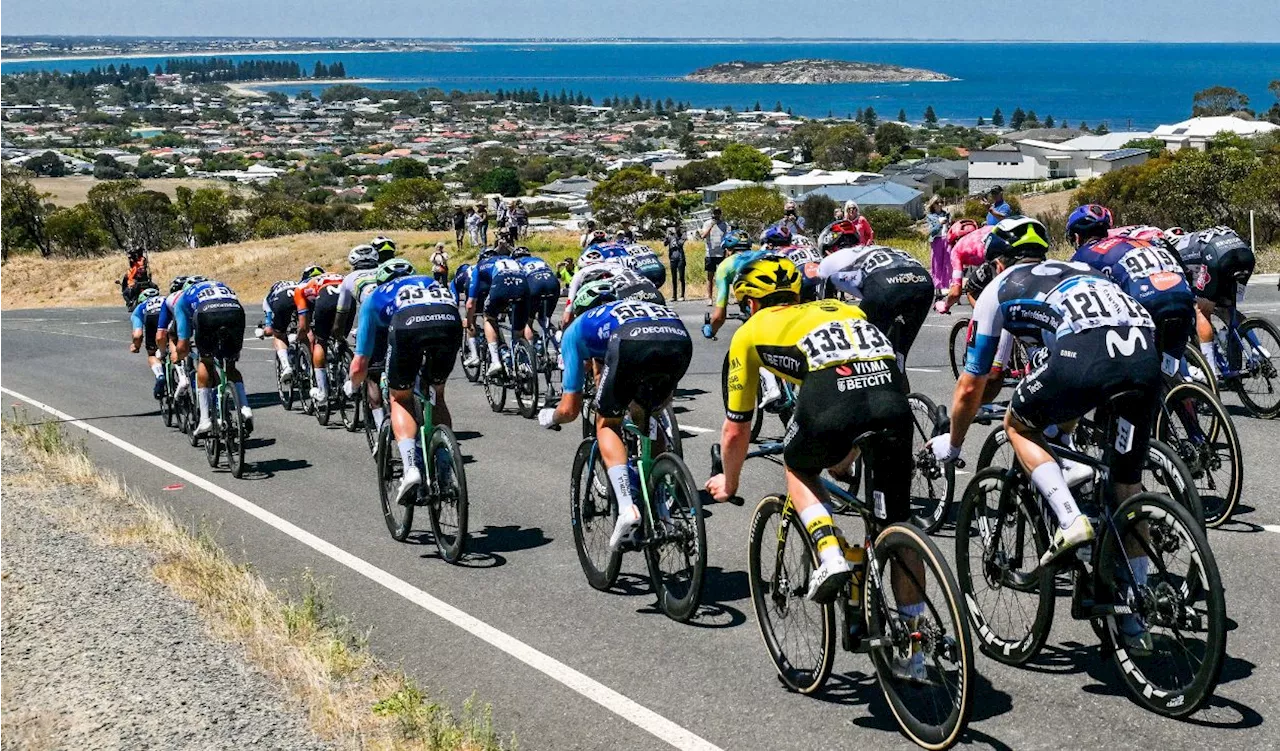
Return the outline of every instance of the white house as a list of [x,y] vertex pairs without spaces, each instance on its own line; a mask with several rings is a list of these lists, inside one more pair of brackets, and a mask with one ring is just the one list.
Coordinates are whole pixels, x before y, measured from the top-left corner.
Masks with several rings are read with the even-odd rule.
[[1187,147],[1204,150],[1208,141],[1220,133],[1227,132],[1246,137],[1250,137],[1278,130],[1280,126],[1269,122],[1246,120],[1232,116],[1218,116],[1214,117],[1197,117],[1175,124],[1158,126],[1151,135],[1163,141],[1169,150],[1175,150]]
[[785,196],[789,198],[797,198],[817,189],[838,186],[863,184],[882,177],[876,173],[840,170],[832,171],[816,169],[802,175],[779,175],[773,180],[774,187]]
[[1056,143],[1032,139],[997,144],[987,149],[971,152],[969,159],[969,191],[982,192],[995,185],[1046,180],[1071,178],[1086,180],[1119,168],[1144,162],[1150,155],[1145,149],[1123,149],[1124,143],[1151,137],[1151,133],[1137,131],[1081,136]]

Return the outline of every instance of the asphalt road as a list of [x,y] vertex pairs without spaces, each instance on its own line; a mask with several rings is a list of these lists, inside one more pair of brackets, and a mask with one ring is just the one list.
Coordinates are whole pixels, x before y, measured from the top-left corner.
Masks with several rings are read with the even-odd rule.
[[[370,629],[371,647],[459,705],[470,694],[493,703],[495,723],[527,749],[647,749],[651,748],[798,749],[866,746],[906,748],[864,656],[841,654],[826,692],[813,698],[783,690],[760,641],[746,580],[746,536],[751,507],[714,507],[707,524],[710,552],[704,607],[691,624],[676,624],[656,611],[640,556],[627,556],[617,592],[601,593],[588,587],[577,561],[569,525],[568,480],[577,432],[550,433],[512,413],[492,414],[479,386],[467,384],[457,369],[448,394],[468,464],[473,554],[460,567],[442,563],[428,538],[403,545],[390,540],[380,515],[373,467],[361,438],[277,404],[268,343],[247,340],[243,366],[257,417],[246,480],[208,469],[204,455],[159,421],[144,357],[127,353],[128,323],[123,309],[8,310],[1,318],[3,387],[87,421],[108,434],[193,473],[174,491],[174,475],[95,437],[86,442],[98,462],[125,475],[132,485],[193,523],[210,526],[227,546],[281,587],[292,587],[306,568],[332,584],[336,608]],[[1280,565],[1280,473],[1276,450],[1280,426],[1236,413],[1247,465],[1244,497],[1234,522],[1210,534],[1227,590],[1228,613],[1234,625],[1216,698],[1188,722],[1162,719],[1131,704],[1087,625],[1068,621],[1061,606],[1048,647],[1034,665],[1016,670],[978,656],[979,679],[967,744],[1001,748],[1275,748],[1280,746],[1280,665],[1274,632],[1280,614],[1276,573]],[[691,470],[702,479],[709,471],[708,451],[722,420],[717,378],[728,337],[709,343],[696,336],[695,357],[677,401]],[[953,382],[945,358],[950,317],[931,316],[911,358],[912,386],[947,404]],[[780,487],[781,471],[769,463],[749,464],[741,493],[753,500]],[[1246,309],[1280,320],[1280,295],[1271,284],[1256,284]],[[677,306],[693,331],[706,308],[695,302]],[[294,526],[263,523],[267,515],[227,501],[238,496]],[[954,546],[946,529],[937,540],[948,554]],[[979,435],[966,446],[966,456],[976,456]],[[3,408],[22,402],[6,392]]]

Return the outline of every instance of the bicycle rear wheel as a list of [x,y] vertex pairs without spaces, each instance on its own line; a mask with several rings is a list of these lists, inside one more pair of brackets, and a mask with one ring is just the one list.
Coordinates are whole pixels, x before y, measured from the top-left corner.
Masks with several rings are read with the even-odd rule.
[[432,463],[433,492],[429,507],[429,518],[434,539],[443,559],[450,563],[457,563],[464,553],[467,539],[469,506],[463,456],[451,428],[437,424],[430,435],[424,452],[427,461]]
[[1219,382],[1209,362],[1194,344],[1188,344],[1184,356],[1189,368],[1195,368],[1189,372],[1190,382],[1198,384],[1206,388],[1217,397],[1219,393]]
[[649,495],[652,515],[658,527],[649,531],[649,538],[655,541],[645,548],[645,552],[656,593],[663,611],[672,619],[681,622],[687,621],[698,608],[707,560],[707,544],[700,495],[689,469],[676,454],[664,453],[655,460],[649,480]]
[[481,357],[481,378],[487,399],[493,412],[502,412],[505,406],[507,395],[507,388],[504,375],[500,374],[496,379],[488,375],[488,371],[491,361],[487,353]]
[[1164,493],[1188,511],[1193,518],[1197,519],[1203,530],[1204,523],[1204,511],[1199,493],[1195,486],[1190,470],[1173,448],[1159,440],[1151,439],[1148,451],[1148,457],[1142,476],[1142,488],[1149,492]]
[[[873,646],[878,636],[882,644],[870,647],[869,654],[888,702],[902,730],[914,742],[927,749],[943,749],[952,746],[967,727],[973,692],[973,652],[968,620],[957,582],[940,551],[927,534],[910,524],[893,524],[882,530],[875,543],[875,561],[879,567],[879,577],[868,576],[864,599],[868,630]],[[878,589],[876,582],[891,582],[891,563],[894,576],[905,574],[897,585]],[[922,613],[912,612],[923,605]]]
[[361,414],[361,421],[369,450],[372,454],[377,444],[379,425],[375,424],[367,391],[368,384],[364,385],[365,390],[362,394],[358,402]]
[[836,630],[835,603],[819,604],[806,598],[810,574],[817,565],[817,551],[796,514],[789,510],[784,514],[784,497],[770,494],[759,502],[752,517],[748,547],[748,576],[756,618],[767,650],[782,681],[791,689],[804,694],[820,691],[830,674],[834,659]]
[[310,356],[303,357],[300,353],[299,360],[295,365],[296,387],[301,408],[304,414],[316,416],[317,408],[316,400],[311,397],[311,390],[314,385],[314,374]]
[[174,397],[174,391],[171,374],[168,370],[166,365],[165,378],[165,387],[160,404],[161,417],[165,426],[169,428],[174,427],[178,419]]
[[479,381],[482,367],[482,363],[480,362],[473,366],[468,367],[469,348],[466,340],[468,337],[464,333],[464,342],[459,355],[463,372],[468,382],[475,383]]
[[1242,451],[1236,428],[1220,402],[1205,388],[1199,384],[1187,382],[1176,385],[1166,394],[1163,407],[1156,415],[1154,434],[1161,441],[1168,444],[1187,465],[1194,485],[1200,496],[1205,525],[1216,528],[1229,519],[1241,496],[1243,475]]
[[579,445],[573,462],[571,478],[571,517],[575,546],[581,566],[589,584],[597,590],[608,590],[616,583],[622,556],[621,551],[609,551],[609,541],[617,516],[617,502],[610,484],[604,464],[593,439],[584,439]]
[[273,356],[275,360],[275,370],[277,382],[277,391],[283,408],[287,411],[292,410],[296,396],[294,388],[294,383],[295,379],[293,375],[286,377],[282,375],[282,366],[278,357],[273,349]]
[[527,419],[535,417],[540,406],[538,397],[539,381],[536,352],[532,343],[527,338],[514,341],[512,352],[513,373],[512,378],[518,413]]
[[[1112,657],[1130,697],[1138,704],[1161,715],[1184,718],[1200,708],[1216,688],[1224,657],[1227,627],[1224,592],[1213,552],[1198,522],[1182,506],[1161,495],[1141,492],[1120,506],[1101,540],[1094,574],[1098,602],[1132,607],[1137,620],[1123,621],[1133,616],[1105,615],[1105,637],[1112,649]],[[1121,629],[1133,629],[1136,623],[1145,628],[1150,638],[1150,652],[1129,647]],[[1149,561],[1146,578],[1135,575],[1125,545],[1141,549]]]
[[226,400],[226,394],[215,388],[212,398],[214,402],[210,410],[212,422],[211,430],[204,438],[204,445],[207,462],[211,468],[217,468],[220,462],[222,449],[222,432],[226,429],[222,422],[222,413],[223,405]]
[[1245,319],[1239,326],[1238,332],[1243,344],[1241,366],[1244,373],[1237,382],[1237,392],[1244,406],[1257,417],[1271,419],[1280,415],[1280,375],[1277,371],[1277,360],[1280,356],[1280,329],[1266,319],[1251,317]]
[[975,471],[991,467],[1007,469],[1013,467],[1016,460],[1016,455],[1011,446],[1006,432],[1003,427],[998,427],[987,435],[980,450],[975,468]]
[[911,393],[907,397],[913,420],[911,455],[913,459],[912,479],[910,500],[911,504],[912,522],[929,532],[934,532],[946,522],[954,490],[954,465],[948,464],[941,467],[926,449],[925,444],[936,432],[939,412],[933,401],[923,394]]
[[403,473],[403,466],[398,447],[391,431],[390,419],[380,428],[378,436],[377,469],[381,507],[386,525],[393,539],[404,542],[411,530],[415,507],[412,503],[406,505],[398,502],[397,497],[400,479]]
[[220,430],[227,456],[228,464],[233,476],[238,479],[243,477],[245,466],[245,448],[244,444],[245,428],[239,395],[233,384],[232,388],[228,389],[227,396],[222,402],[223,406],[220,421]]
[[969,318],[962,318],[954,323],[949,334],[949,360],[954,379],[958,379],[960,372],[964,369],[967,347]]

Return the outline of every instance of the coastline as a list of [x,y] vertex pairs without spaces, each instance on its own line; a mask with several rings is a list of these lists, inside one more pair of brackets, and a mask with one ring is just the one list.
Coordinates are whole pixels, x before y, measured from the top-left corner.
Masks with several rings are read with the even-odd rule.
[[454,49],[344,49],[340,48],[328,49],[264,50],[227,51],[223,50],[207,51],[174,52],[159,51],[151,53],[103,54],[27,57],[21,56],[0,58],[0,64],[9,63],[28,63],[61,62],[85,60],[170,59],[178,59],[204,57],[236,57],[316,54],[329,55],[395,53],[417,52],[436,53],[466,52],[465,47]]
[[358,85],[389,82],[393,79],[375,78],[327,78],[321,79],[307,78],[297,79],[279,79],[252,81],[220,82],[234,94],[246,97],[262,98],[267,96],[266,91],[274,87],[285,86],[313,85],[324,86],[343,84],[349,84]]

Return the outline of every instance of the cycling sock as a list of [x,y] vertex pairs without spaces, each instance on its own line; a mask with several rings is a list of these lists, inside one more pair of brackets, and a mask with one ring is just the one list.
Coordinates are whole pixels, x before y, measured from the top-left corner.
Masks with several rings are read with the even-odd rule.
[[233,382],[237,395],[239,398],[242,409],[249,409],[246,387],[242,381],[238,382]]
[[835,532],[834,521],[824,505],[820,503],[815,504],[799,512],[801,521],[817,548],[821,563],[826,564],[838,559],[843,560],[844,555]]
[[1145,586],[1147,581],[1150,563],[1150,559],[1144,555],[1140,555],[1135,557],[1129,558],[1129,565],[1132,571],[1135,586]]
[[488,349],[490,356],[492,362],[498,362],[500,359],[499,346],[497,342],[488,342]]
[[279,361],[282,367],[289,367],[288,356],[288,350],[276,350],[276,354]]
[[1081,514],[1071,493],[1062,469],[1056,462],[1048,461],[1036,468],[1031,474],[1031,480],[1054,512],[1060,528],[1067,529]]
[[200,417],[200,422],[208,422],[210,419],[211,403],[213,399],[213,389],[209,388],[200,388],[198,391],[198,397]]
[[175,366],[175,370],[178,380],[180,386],[185,386],[189,383],[185,368],[179,366]]
[[926,609],[926,603],[922,601],[914,604],[899,604],[897,607],[899,614],[906,618],[916,618],[924,614]]
[[314,375],[316,386],[322,394],[327,392],[327,373],[325,367],[319,367],[314,369]]
[[398,446],[404,467],[416,467],[416,439],[410,438],[408,439],[401,439],[397,441]]
[[1209,364],[1215,375],[1219,374],[1218,366],[1214,342],[1201,342],[1199,346],[1201,352],[1205,359]]
[[153,373],[156,378],[161,378],[163,375],[163,367],[160,363],[156,363],[151,365],[151,369]]
[[370,412],[374,422],[374,426],[377,430],[381,428],[384,418],[384,409],[380,407],[376,408],[371,408]]
[[478,337],[471,337],[467,339],[468,346],[468,350],[471,356],[478,357],[478,352],[477,348]]
[[617,466],[608,468],[607,473],[618,502],[618,514],[620,518],[626,514],[630,514],[635,505],[631,493],[629,473],[629,468],[625,463]]

